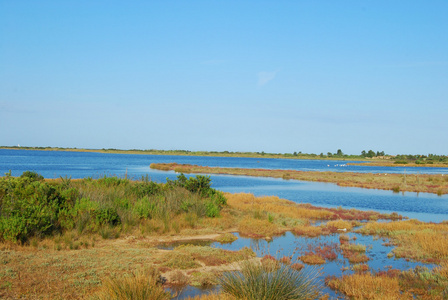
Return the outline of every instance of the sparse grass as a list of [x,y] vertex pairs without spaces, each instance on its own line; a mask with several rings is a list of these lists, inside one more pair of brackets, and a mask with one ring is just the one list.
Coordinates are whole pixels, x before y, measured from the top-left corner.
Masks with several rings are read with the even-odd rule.
[[307,264],[313,265],[326,263],[328,261],[333,261],[337,259],[337,244],[333,243],[321,243],[317,244],[308,244],[307,249],[302,256],[299,257],[301,261]]
[[298,235],[310,237],[315,237],[326,234],[323,231],[323,227],[319,226],[304,225],[301,225],[294,227],[292,230],[293,233]]
[[343,251],[358,252],[362,253],[366,252],[366,247],[365,245],[357,244],[352,244],[348,243],[340,246],[341,250]]
[[339,246],[342,252],[343,258],[344,256],[348,260],[350,264],[357,264],[364,263],[370,260],[370,258],[365,254],[366,250],[366,246],[364,245],[347,243],[343,243]]
[[233,234],[229,233],[226,233],[221,235],[215,240],[221,243],[231,243],[238,239],[238,237]]
[[311,265],[318,265],[325,264],[326,262],[326,260],[319,255],[315,254],[306,254],[301,256],[300,255],[300,260],[305,263]]

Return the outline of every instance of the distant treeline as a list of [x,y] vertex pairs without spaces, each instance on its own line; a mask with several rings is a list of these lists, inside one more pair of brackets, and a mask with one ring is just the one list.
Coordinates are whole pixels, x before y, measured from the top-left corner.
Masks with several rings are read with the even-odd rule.
[[317,154],[311,153],[304,153],[300,151],[295,151],[291,153],[268,153],[263,151],[259,152],[244,152],[222,151],[201,151],[179,150],[166,150],[148,149],[144,150],[138,149],[131,149],[125,150],[112,148],[94,149],[63,148],[61,147],[34,147],[12,146],[0,146],[0,148],[13,149],[36,150],[59,151],[97,152],[108,153],[148,154],[159,155],[175,155],[198,156],[242,157],[278,158],[311,159],[346,159],[357,160],[378,159],[391,160],[397,163],[414,163],[419,164],[430,163],[448,163],[448,156],[431,154],[425,155],[418,154],[416,155],[405,154],[393,155],[386,154],[384,151],[364,150],[358,155],[346,154],[339,148],[335,153],[330,152]]

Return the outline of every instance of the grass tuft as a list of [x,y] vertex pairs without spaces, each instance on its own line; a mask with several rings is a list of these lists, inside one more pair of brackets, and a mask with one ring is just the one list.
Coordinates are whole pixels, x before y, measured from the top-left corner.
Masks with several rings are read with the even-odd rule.
[[126,276],[118,278],[111,278],[105,281],[102,287],[92,298],[92,300],[117,300],[140,299],[144,299],[163,300],[171,298],[171,294],[165,291],[161,284],[161,280],[158,273],[154,268],[134,272]]
[[226,273],[219,279],[222,289],[222,294],[232,296],[237,299],[254,300],[262,299],[267,300],[298,299],[314,299],[318,297],[320,292],[320,287],[316,280],[319,274],[318,271],[305,272],[304,270],[298,271],[288,266],[281,264],[273,268],[269,265],[260,264],[252,262],[246,262],[242,264],[242,271]]

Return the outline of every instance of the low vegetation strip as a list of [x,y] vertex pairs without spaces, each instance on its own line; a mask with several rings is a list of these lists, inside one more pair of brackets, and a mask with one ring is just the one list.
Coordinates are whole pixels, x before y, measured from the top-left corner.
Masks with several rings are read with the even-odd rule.
[[395,192],[405,191],[414,192],[422,192],[433,193],[439,195],[448,194],[448,176],[443,176],[443,174],[381,174],[345,172],[330,172],[308,171],[284,170],[256,169],[233,168],[211,167],[186,164],[168,163],[152,163],[149,168],[182,173],[209,174],[220,174],[239,175],[261,177],[268,177],[309,181],[334,183],[340,186],[387,190],[391,190]]

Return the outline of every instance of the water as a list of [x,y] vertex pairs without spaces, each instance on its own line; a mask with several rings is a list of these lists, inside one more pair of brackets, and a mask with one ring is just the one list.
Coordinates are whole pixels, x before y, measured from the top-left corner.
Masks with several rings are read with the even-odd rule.
[[50,178],[62,176],[72,176],[72,178],[79,178],[100,176],[112,174],[123,175],[127,172],[132,176],[150,175],[161,179],[157,171],[148,169],[151,163],[164,163],[175,162],[185,164],[192,164],[204,166],[221,167],[256,168],[273,169],[287,169],[305,171],[324,171],[347,172],[378,173],[405,173],[410,174],[414,173],[429,174],[448,174],[448,168],[412,167],[383,167],[349,166],[345,164],[356,161],[278,159],[258,158],[210,157],[192,156],[117,154],[87,152],[51,151],[16,150],[0,149],[0,172],[4,173],[11,170],[13,175],[19,175],[24,171],[33,169],[45,177]]
[[[112,175],[123,177],[127,174],[128,178],[139,179],[143,176],[148,176],[154,181],[165,182],[166,178],[175,179],[177,175],[173,172],[167,172],[149,169],[150,163],[172,162],[193,164],[205,166],[276,169],[284,169],[322,171],[388,173],[417,173],[448,174],[448,168],[420,168],[345,166],[348,161],[338,161],[271,159],[237,158],[170,156],[113,154],[77,152],[10,150],[0,149],[0,173],[7,173],[10,169],[13,176],[18,176],[28,170],[35,171],[47,178],[57,178],[61,177],[82,178],[89,177],[96,178]],[[273,195],[300,203],[310,203],[317,206],[332,207],[355,208],[365,210],[373,210],[388,213],[394,212],[424,221],[440,222],[448,219],[448,195],[440,196],[424,193],[395,193],[388,191],[341,187],[334,184],[242,176],[220,175],[211,175],[213,188],[228,192],[245,192],[257,195]],[[295,256],[301,255],[308,244],[319,243],[338,243],[338,234],[317,238],[296,237],[289,232],[270,241],[241,238],[230,244],[208,243],[212,246],[230,250],[238,250],[245,246],[251,247],[259,256],[270,253],[277,257],[292,255],[295,249],[299,249]],[[372,270],[384,270],[386,265],[397,269],[406,270],[422,264],[386,257],[393,247],[383,245],[383,240],[376,240],[370,236],[364,236],[354,233],[347,233],[352,238],[357,237],[356,242],[371,247],[367,254],[371,260],[367,263]],[[329,275],[339,276],[350,273],[348,262],[339,254],[337,260],[324,265],[320,279],[322,283],[325,277]],[[210,292],[188,286],[180,298]],[[329,288],[324,286],[324,291],[333,297],[337,296]]]
[[[304,255],[308,249],[308,245],[314,246],[323,245],[339,245],[339,234],[314,238],[296,236],[289,231],[284,234],[276,237],[269,241],[261,239],[244,238],[240,237],[238,233],[233,233],[240,238],[231,243],[222,244],[218,242],[204,241],[200,244],[222,249],[236,251],[245,247],[249,247],[256,252],[257,256],[271,255],[279,259],[284,256],[292,257],[292,262],[297,262],[299,256]],[[385,271],[389,268],[403,270],[407,270],[412,269],[418,266],[423,266],[432,269],[434,265],[410,261],[400,258],[389,258],[388,255],[392,250],[392,246],[385,245],[385,240],[375,238],[371,236],[366,236],[356,233],[347,233],[346,235],[352,240],[351,243],[364,245],[368,248],[365,254],[371,259],[366,263],[372,272]],[[323,265],[317,267],[318,268],[322,267],[321,273],[318,279],[322,287],[323,292],[330,295],[331,299],[335,299],[338,295],[324,284],[326,276],[334,276],[339,277],[354,273],[351,269],[348,260],[342,256],[340,252],[336,251],[338,255],[336,260],[330,261]],[[188,287],[179,298],[197,295],[215,290],[220,287],[214,287],[210,290],[205,290],[200,288]],[[186,241],[164,246],[163,249],[171,249],[182,244],[196,244],[197,242],[191,242]],[[305,265],[304,272],[311,272],[314,266]]]
[[[166,178],[175,179],[177,175],[173,172],[168,172],[150,169],[149,164],[154,163],[169,162],[186,163],[207,166],[253,168],[306,170],[321,171],[389,173],[420,173],[443,174],[448,176],[448,168],[436,168],[420,167],[416,168],[349,166],[344,166],[348,161],[302,160],[278,159],[238,158],[149,155],[117,154],[78,152],[15,150],[0,149],[0,174],[4,174],[10,170],[13,176],[19,176],[25,171],[30,170],[35,171],[47,178],[57,178],[62,177],[83,178],[88,177],[97,178],[107,175],[114,175],[122,177],[127,174],[128,178],[139,179],[143,176],[148,176],[154,181],[165,182]],[[331,207],[355,208],[365,210],[373,210],[386,213],[396,212],[405,216],[425,221],[441,222],[448,219],[448,195],[441,196],[425,193],[418,194],[409,192],[396,194],[389,191],[342,187],[329,183],[308,182],[256,177],[221,175],[211,175],[213,188],[228,192],[245,192],[257,195],[274,195],[300,203],[309,203],[320,206]]]

